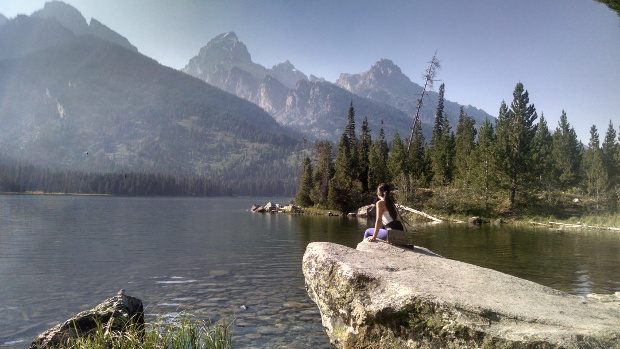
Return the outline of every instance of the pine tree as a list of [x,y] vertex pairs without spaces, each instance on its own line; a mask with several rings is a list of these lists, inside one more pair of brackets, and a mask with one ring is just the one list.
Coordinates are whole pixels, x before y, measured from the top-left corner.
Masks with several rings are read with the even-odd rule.
[[551,155],[552,153],[552,136],[549,130],[545,119],[543,113],[541,113],[534,141],[534,145],[533,162],[535,166],[536,176],[539,183],[540,189],[551,190],[553,164]]
[[388,168],[391,178],[397,178],[397,177],[405,174],[405,169],[407,157],[406,150],[398,132],[396,132],[393,139],[387,163]]
[[335,173],[333,177],[329,182],[328,205],[342,212],[348,212],[359,205],[361,201],[363,190],[361,183],[357,178],[356,174],[352,169],[354,165],[354,158],[352,157],[349,138],[349,133],[345,131],[342,135],[339,144],[335,164]]
[[297,192],[295,200],[296,204],[303,207],[309,207],[313,205],[313,202],[310,195],[313,187],[312,168],[310,157],[306,157],[303,162],[302,167],[302,175],[300,181],[300,186]]
[[381,144],[379,140],[372,143],[369,155],[369,161],[368,184],[369,188],[375,188],[381,183],[387,183],[391,182],[389,172],[387,165],[387,157],[383,154]]
[[450,183],[452,175],[451,147],[450,144],[451,131],[448,122],[447,116],[444,112],[444,99],[445,85],[441,84],[439,91],[438,104],[435,115],[435,122],[429,149],[427,160],[430,164],[430,175],[434,184],[442,186]]
[[368,179],[369,173],[369,157],[370,151],[372,144],[371,131],[369,127],[367,117],[365,117],[362,123],[358,151],[359,176],[358,178],[362,184],[365,191],[370,190],[369,185]]
[[617,183],[618,167],[615,159],[615,155],[617,146],[616,139],[616,133],[611,119],[601,148],[602,154],[602,159],[608,175],[610,188],[612,187]]
[[433,138],[435,134],[439,135],[443,134],[444,124],[443,126],[444,116],[444,100],[445,88],[445,84],[441,83],[438,94],[438,103],[435,115],[435,122],[433,132]]
[[494,148],[496,140],[493,125],[487,118],[485,120],[479,131],[478,141],[474,153],[474,168],[473,166],[474,179],[473,183],[476,188],[484,194],[485,202],[485,209],[488,209],[488,204],[491,194],[496,183],[495,176],[495,163],[494,158],[495,148]]
[[590,139],[588,144],[588,148],[594,150],[599,150],[600,148],[600,140],[597,128],[595,125],[592,125],[590,131]]
[[388,167],[393,186],[399,189],[397,200],[406,201],[409,189],[410,178],[409,177],[409,164],[408,155],[405,143],[403,143],[398,133],[395,133],[388,158]]
[[595,196],[596,208],[596,212],[600,211],[600,205],[606,194],[608,176],[604,164],[602,151],[599,147],[599,136],[595,125],[592,125],[590,132],[591,135],[588,150],[584,152],[582,164],[585,168],[584,172],[587,180],[587,189],[589,194]]
[[316,166],[313,175],[313,181],[314,185],[311,191],[311,198],[315,205],[320,204],[326,205],[329,191],[329,181],[333,176],[335,171],[333,162],[334,160],[332,146],[329,141],[325,140],[316,143],[314,149],[315,153],[318,157]]
[[579,181],[579,173],[581,157],[581,148],[574,128],[568,123],[566,114],[563,110],[561,118],[555,132],[552,137],[553,143],[553,149],[552,151],[553,157],[554,177],[558,185],[558,189],[565,190],[576,185]]
[[382,126],[379,133],[379,137],[376,141],[372,143],[369,154],[368,186],[370,191],[372,191],[381,183],[391,183],[389,171],[387,164],[388,154],[388,148],[387,143],[384,138],[384,131]]
[[355,111],[353,106],[353,102],[351,100],[350,107],[348,113],[348,122],[345,128],[345,132],[347,136],[348,159],[347,160],[350,167],[349,169],[351,174],[354,178],[360,178],[360,173],[361,171],[359,162],[358,145],[358,140],[356,135],[355,116]]
[[420,119],[416,119],[414,125],[412,142],[409,142],[411,146],[407,155],[408,159],[404,169],[404,174],[412,179],[413,186],[419,186],[423,185],[428,175],[428,167],[426,163],[426,144],[422,132]]
[[469,185],[471,181],[472,160],[471,155],[475,148],[475,143],[477,132],[475,125],[475,120],[464,112],[463,107],[461,107],[457,127],[455,142],[455,162],[456,175],[465,186]]
[[529,94],[524,88],[522,83],[518,83],[513,93],[513,101],[509,110],[503,101],[497,124],[497,150],[498,168],[504,185],[509,191],[510,209],[514,209],[517,192],[527,188],[532,181],[532,145],[537,126],[534,122],[537,118],[536,110],[533,104],[529,104]]
[[381,121],[381,128],[379,134],[379,138],[378,140],[379,142],[382,155],[386,160],[387,162],[387,158],[389,153],[389,149],[386,139],[385,141],[384,124],[382,119]]
[[348,113],[348,122],[346,126],[345,131],[347,134],[349,141],[351,142],[350,145],[357,140],[356,136],[355,123],[355,111],[353,106],[353,102],[351,100],[350,105],[350,107]]

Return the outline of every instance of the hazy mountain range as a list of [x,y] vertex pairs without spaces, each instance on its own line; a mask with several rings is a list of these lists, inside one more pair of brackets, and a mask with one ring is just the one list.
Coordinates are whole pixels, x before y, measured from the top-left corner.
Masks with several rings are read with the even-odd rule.
[[[386,133],[390,137],[397,131],[402,135],[406,136],[413,120],[416,105],[423,88],[404,75],[399,67],[391,61],[386,59],[380,60],[367,71],[359,74],[342,74],[334,84],[312,76],[308,77],[297,69],[288,60],[269,69],[252,61],[250,53],[234,32],[230,32],[216,36],[190,60],[183,71],[199,78],[210,84],[250,101],[260,106],[277,120],[280,124],[288,126],[312,138],[338,140],[345,126],[349,105],[352,100],[359,123],[366,115],[373,130],[377,132],[383,119]],[[426,136],[430,138],[438,96],[437,92],[431,91],[425,99],[420,116]],[[444,109],[454,127],[458,119],[460,104],[446,100]],[[466,105],[465,112],[476,120],[479,125],[487,118],[494,119],[484,111]]]
[[[250,176],[292,180],[298,174],[303,145],[302,138],[338,140],[344,128],[350,103],[354,105],[358,127],[366,116],[375,136],[383,119],[388,140],[396,131],[405,136],[409,133],[414,105],[422,88],[409,80],[393,62],[382,59],[366,72],[358,74],[344,74],[334,83],[303,74],[287,60],[269,69],[253,62],[247,48],[232,32],[219,35],[202,48],[181,72],[164,66],[141,54],[126,38],[94,19],[88,23],[78,10],[55,0],[30,16],[20,15],[10,20],[0,15],[0,156],[53,168],[93,171],[147,171],[189,175],[206,175],[233,180]],[[436,105],[437,93],[431,93],[422,113],[423,127],[429,141]],[[455,127],[459,104],[446,102],[446,112]],[[479,122],[490,115],[468,106],[465,111]]]
[[102,36],[96,21],[86,26],[82,16],[73,7],[56,1],[31,16],[19,16],[0,26],[0,51],[4,55],[0,61],[0,156],[53,168],[93,171],[140,171],[170,173],[180,175],[207,175],[230,180],[251,176],[258,178],[293,178],[298,171],[297,159],[290,159],[302,138],[279,124],[261,108],[177,70],[166,67],[139,53],[116,34]]

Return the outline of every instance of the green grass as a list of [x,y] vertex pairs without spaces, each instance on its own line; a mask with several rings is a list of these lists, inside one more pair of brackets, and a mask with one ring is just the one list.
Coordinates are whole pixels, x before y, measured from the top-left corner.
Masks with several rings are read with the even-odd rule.
[[469,217],[478,216],[482,217],[485,221],[490,222],[500,219],[505,223],[519,225],[534,222],[545,224],[552,222],[583,225],[585,227],[620,228],[620,213],[610,213],[613,209],[611,203],[600,203],[598,211],[594,199],[586,195],[570,192],[548,192],[530,193],[526,198],[520,197],[515,208],[510,211],[508,199],[499,191],[487,199],[478,193],[464,188],[442,187],[417,192],[403,204],[448,221],[467,221]]
[[108,332],[101,326],[96,330],[88,335],[68,340],[62,348],[67,349],[178,349],[217,349],[232,348],[232,340],[231,325],[225,322],[211,323],[197,318],[187,313],[182,313],[171,320],[158,319],[155,323],[147,324],[145,330],[139,327],[133,326],[122,332]]
[[564,223],[571,224],[579,224],[588,226],[601,227],[611,227],[620,228],[620,213],[613,214],[591,215],[584,215],[580,217],[572,217]]

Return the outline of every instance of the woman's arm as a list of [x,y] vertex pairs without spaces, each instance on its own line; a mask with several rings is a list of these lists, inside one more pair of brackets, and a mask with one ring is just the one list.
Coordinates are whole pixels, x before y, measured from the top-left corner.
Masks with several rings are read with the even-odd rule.
[[376,203],[376,221],[373,236],[369,237],[367,241],[374,241],[376,238],[380,228],[381,228],[382,224],[382,217],[383,213],[386,209],[386,205],[384,201],[381,200]]

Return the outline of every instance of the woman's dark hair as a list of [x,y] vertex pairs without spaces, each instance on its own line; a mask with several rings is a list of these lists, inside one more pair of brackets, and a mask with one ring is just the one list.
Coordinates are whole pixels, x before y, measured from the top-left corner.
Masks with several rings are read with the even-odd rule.
[[380,196],[384,198],[389,213],[393,220],[397,220],[398,219],[398,215],[394,201],[391,196],[390,193],[390,189],[389,185],[385,183],[381,183],[377,188],[377,192],[381,195]]

